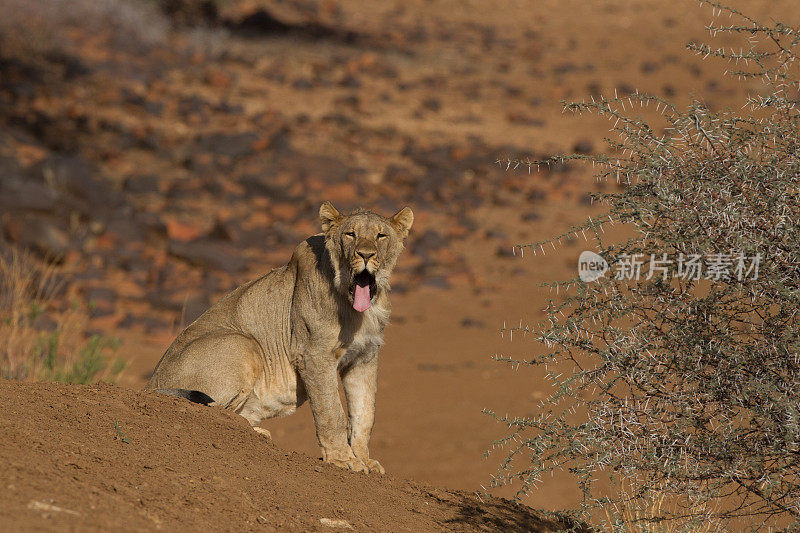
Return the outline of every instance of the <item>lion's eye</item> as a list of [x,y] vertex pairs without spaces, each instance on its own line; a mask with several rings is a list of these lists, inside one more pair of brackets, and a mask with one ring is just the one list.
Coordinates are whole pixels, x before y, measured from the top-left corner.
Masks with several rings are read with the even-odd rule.
[[355,232],[351,232],[353,231],[349,232],[346,232],[345,235],[352,238],[355,238]]
[[381,239],[387,237],[387,235],[382,233],[380,233],[377,235],[377,239]]

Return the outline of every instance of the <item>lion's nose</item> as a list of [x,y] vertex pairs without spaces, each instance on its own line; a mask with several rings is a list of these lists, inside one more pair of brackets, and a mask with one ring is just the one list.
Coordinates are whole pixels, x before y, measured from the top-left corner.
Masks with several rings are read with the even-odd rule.
[[358,251],[357,254],[363,259],[365,263],[371,258],[375,255],[375,252],[366,252]]

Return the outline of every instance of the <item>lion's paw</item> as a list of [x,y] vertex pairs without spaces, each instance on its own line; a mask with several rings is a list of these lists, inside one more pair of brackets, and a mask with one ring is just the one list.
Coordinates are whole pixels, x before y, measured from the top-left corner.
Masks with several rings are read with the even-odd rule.
[[366,459],[364,462],[368,468],[370,473],[385,474],[385,470],[382,466],[377,460],[373,459]]
[[271,433],[266,429],[260,427],[254,426],[253,429],[258,433],[268,438],[268,439],[272,440]]
[[356,457],[348,459],[335,459],[331,458],[327,459],[327,462],[335,466],[357,472],[361,472],[368,473],[370,470],[368,466],[360,459]]

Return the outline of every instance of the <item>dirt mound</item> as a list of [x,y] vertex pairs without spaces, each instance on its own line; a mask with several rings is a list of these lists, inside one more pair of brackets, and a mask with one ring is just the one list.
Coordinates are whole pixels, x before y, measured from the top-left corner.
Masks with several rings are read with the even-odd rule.
[[0,486],[4,494],[0,502],[0,529],[5,530],[150,530],[159,529],[293,531],[326,530],[351,527],[363,531],[497,530],[544,531],[558,529],[559,523],[541,518],[529,508],[496,498],[483,503],[470,493],[430,487],[390,476],[372,476],[344,471],[298,453],[287,453],[250,428],[243,418],[218,409],[192,404],[184,400],[107,385],[88,386],[0,381],[0,465]]

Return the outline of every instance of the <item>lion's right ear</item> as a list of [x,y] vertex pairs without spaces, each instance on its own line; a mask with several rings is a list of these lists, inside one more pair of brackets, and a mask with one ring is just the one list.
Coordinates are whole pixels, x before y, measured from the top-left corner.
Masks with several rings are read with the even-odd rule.
[[327,201],[321,205],[319,213],[322,230],[326,235],[340,223],[342,219],[342,216],[338,210],[333,206],[331,202]]

